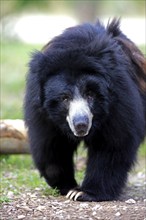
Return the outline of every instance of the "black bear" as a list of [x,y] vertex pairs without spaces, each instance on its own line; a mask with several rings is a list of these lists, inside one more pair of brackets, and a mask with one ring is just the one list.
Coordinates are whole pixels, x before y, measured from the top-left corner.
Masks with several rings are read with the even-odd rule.
[[[27,81],[24,107],[26,126],[27,124],[31,152],[35,163],[40,173],[51,187],[57,187],[62,195],[67,195],[67,198],[79,201],[102,201],[118,199],[126,182],[128,173],[136,160],[136,156],[139,145],[144,140],[146,128],[146,61],[143,55],[132,41],[127,38],[122,32],[119,27],[120,23],[118,19],[113,19],[106,27],[99,21],[94,25],[88,23],[69,28],[51,41],[40,51],[36,51],[32,56],[29,66],[29,72],[27,77]],[[73,156],[81,140],[83,141],[88,150],[88,155],[87,166],[84,179],[80,187],[78,186],[74,176]]]

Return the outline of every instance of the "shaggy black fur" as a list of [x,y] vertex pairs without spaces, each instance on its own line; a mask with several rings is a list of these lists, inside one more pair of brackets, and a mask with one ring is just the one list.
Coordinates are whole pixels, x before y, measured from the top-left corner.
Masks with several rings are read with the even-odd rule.
[[[136,155],[139,145],[144,139],[146,128],[146,62],[144,57],[138,49],[121,31],[119,27],[119,20],[114,19],[105,27],[98,21],[96,25],[86,24],[81,25],[67,29],[64,33],[54,39],[41,50],[43,51],[34,53],[30,62],[29,73],[27,79],[25,102],[25,119],[28,129],[31,151],[36,166],[49,185],[58,188],[62,194],[66,194],[69,190],[77,187],[77,190],[84,192],[76,199],[82,201],[101,201],[117,199],[122,191],[127,179],[127,175],[136,159]],[[92,126],[88,135],[82,138],[74,136],[67,122],[66,118],[70,101],[74,99],[75,88],[78,88],[82,97],[87,100],[90,109],[93,115]],[[83,139],[88,149],[88,157],[86,173],[82,184],[79,188],[74,178],[73,156],[78,144]]]

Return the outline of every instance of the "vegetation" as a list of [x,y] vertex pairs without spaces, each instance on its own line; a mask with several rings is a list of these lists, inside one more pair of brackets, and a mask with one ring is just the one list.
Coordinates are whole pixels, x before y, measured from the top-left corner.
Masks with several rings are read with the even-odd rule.
[[11,193],[16,196],[22,194],[23,192],[27,190],[27,191],[31,190],[32,191],[36,189],[40,191],[42,194],[47,195],[51,195],[56,196],[58,195],[58,191],[54,189],[49,188],[43,178],[40,178],[39,174],[36,169],[35,169],[30,155],[16,155],[18,156],[10,155],[12,156],[4,157],[4,156],[0,158],[1,176],[1,180],[0,199],[0,203],[4,202],[8,202],[11,198],[12,197],[9,198],[10,193]]
[[34,49],[39,49],[42,47],[39,45],[28,45],[17,42],[3,42],[1,45],[1,118],[11,118],[9,119],[23,118],[23,101],[25,86],[25,80],[28,67],[27,67],[31,53]]
[[[1,177],[0,198],[0,203],[6,202],[10,202],[11,196],[9,197],[10,194],[17,196],[17,195],[21,195],[23,192],[30,191],[39,190],[40,194],[48,196],[49,195],[56,196],[60,195],[57,189],[53,189],[48,187],[47,183],[45,182],[44,178],[40,178],[40,176],[38,172],[35,168],[33,164],[32,159],[30,155],[12,155],[10,156],[2,156],[0,157]],[[76,177],[79,183],[83,177],[83,170],[79,170],[81,171],[76,172]]]
[[71,14],[80,19],[85,18],[88,20],[91,19],[91,20],[96,17],[101,15],[105,15],[109,16],[109,15],[113,14],[116,16],[126,16],[136,16],[134,15],[144,16],[145,12],[145,1],[143,0],[126,0],[128,1],[122,0],[118,1],[108,0],[101,1],[89,0],[84,1],[80,0],[76,1],[70,0],[71,1],[63,0],[60,1],[48,0],[49,1],[41,0],[34,1],[30,0],[20,0],[6,1],[2,0],[4,1],[0,1],[1,7],[1,16],[3,17],[10,14],[21,13],[30,13],[34,12],[35,13],[39,13],[42,11],[48,13],[62,13]]

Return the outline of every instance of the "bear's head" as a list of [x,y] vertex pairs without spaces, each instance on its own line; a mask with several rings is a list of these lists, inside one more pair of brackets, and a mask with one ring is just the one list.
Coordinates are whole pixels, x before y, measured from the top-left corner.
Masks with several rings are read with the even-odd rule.
[[106,117],[104,116],[108,114],[109,104],[109,100],[108,98],[109,94],[109,90],[107,82],[101,77],[96,77],[94,74],[78,73],[78,77],[74,77],[73,73],[66,71],[56,75],[49,78],[45,85],[44,94],[44,107],[49,119],[53,122],[56,127],[60,128],[63,132],[68,134],[72,133],[74,136],[81,137],[87,136],[92,130],[99,127],[102,122]]

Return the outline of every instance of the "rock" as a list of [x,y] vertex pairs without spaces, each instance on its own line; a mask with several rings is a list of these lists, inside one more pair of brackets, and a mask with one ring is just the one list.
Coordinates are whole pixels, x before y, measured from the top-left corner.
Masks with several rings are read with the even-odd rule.
[[122,214],[119,212],[118,212],[114,215],[118,217]]
[[14,197],[14,193],[11,191],[10,190],[7,194],[8,198],[11,199]]
[[45,209],[45,208],[46,207],[41,205],[37,207],[36,210],[41,211]]
[[133,199],[129,199],[125,201],[125,203],[130,204],[135,204],[137,202]]
[[18,215],[18,219],[24,219],[25,217],[25,215]]
[[102,206],[98,204],[96,205],[92,208],[92,210],[96,210],[95,211],[101,207]]
[[83,208],[88,208],[89,205],[86,203],[80,203],[80,207]]
[[95,210],[92,214],[94,216],[97,214]]

